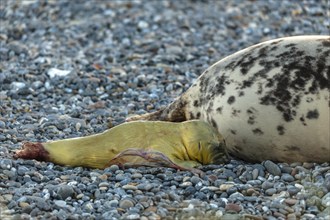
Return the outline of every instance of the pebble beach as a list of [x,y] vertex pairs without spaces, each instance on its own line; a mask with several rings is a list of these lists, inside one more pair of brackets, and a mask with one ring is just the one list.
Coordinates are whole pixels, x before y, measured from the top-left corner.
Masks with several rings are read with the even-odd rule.
[[141,167],[122,169],[115,164],[103,170],[78,167],[69,167],[33,160],[14,159],[13,155],[26,141],[39,142],[91,135],[122,123],[130,116],[155,111],[167,105],[186,90],[207,67],[224,57],[259,42],[281,37],[299,35],[330,35],[330,0],[183,0],[179,1],[161,0],[89,0],[0,0],[0,219],[28,220],[33,219],[70,220],[93,219],[124,219],[137,220],[184,219],[263,220],[330,219],[330,163],[279,163],[267,160],[260,163],[250,163],[232,157],[229,163],[217,165],[213,164],[199,167],[206,175],[198,176],[190,172],[161,167]]

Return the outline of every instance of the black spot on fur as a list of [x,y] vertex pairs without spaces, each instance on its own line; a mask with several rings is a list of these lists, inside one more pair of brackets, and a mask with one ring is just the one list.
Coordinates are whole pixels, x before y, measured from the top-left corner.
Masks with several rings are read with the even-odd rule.
[[230,130],[230,132],[234,135],[236,135],[236,130]]
[[[161,116],[157,119],[160,120],[176,122],[180,122],[188,120],[187,119],[185,114],[185,110],[187,103],[187,102],[181,99],[178,99],[178,100],[169,105],[161,114]],[[163,117],[165,118],[162,118]]]
[[288,44],[283,47],[287,48],[296,48],[296,44],[292,43],[290,44]]
[[235,96],[230,96],[227,101],[228,104],[231,104],[235,102]]
[[195,118],[192,112],[189,112],[190,118],[189,116],[189,120],[195,119]]
[[246,80],[243,81],[243,86],[242,84],[241,89],[249,88],[253,85],[254,81],[254,79],[250,78],[252,79]]
[[255,116],[249,116],[247,123],[253,125],[255,122]]
[[247,123],[251,125],[255,123],[255,122],[257,111],[255,108],[251,107],[248,109],[247,110],[248,118]]
[[313,109],[315,110],[309,111],[307,113],[306,118],[311,119],[317,119],[319,117],[319,113],[317,109]]
[[278,48],[278,46],[272,46],[270,49],[270,51],[276,51]]
[[265,133],[259,128],[255,128],[257,129],[253,129],[252,132],[257,135],[262,135]]
[[201,116],[201,112],[199,112],[196,114],[196,117],[198,120]]
[[[330,38],[326,40],[320,39],[317,43],[313,42],[316,48],[317,54],[314,54],[314,50],[310,51],[305,50],[303,45],[294,42],[289,44],[284,40],[277,40],[269,44],[255,46],[248,49],[241,53],[241,55],[232,60],[224,67],[222,62],[205,72],[199,81],[200,91],[200,100],[198,100],[198,105],[203,105],[212,101],[214,97],[223,98],[226,92],[227,85],[232,82],[236,85],[236,90],[238,94],[234,94],[236,98],[244,95],[245,89],[257,88],[257,93],[259,96],[259,104],[274,106],[282,115],[283,120],[289,122],[296,119],[297,110],[304,99],[302,97],[311,94],[317,94],[322,90],[329,90],[330,68],[329,62],[330,52]],[[249,115],[248,123],[253,124],[256,116]],[[230,74],[234,74],[235,81],[230,81]],[[237,79],[240,74],[245,75],[244,79]],[[228,104],[232,103],[229,97],[227,100]],[[250,70],[256,66],[256,72]],[[222,108],[216,111],[221,114]],[[263,84],[254,84],[261,82]]]
[[210,100],[209,105],[206,111],[209,113],[213,111],[213,107],[214,103],[215,102],[211,101]]
[[237,117],[238,115],[241,111],[236,109],[233,109],[232,114],[232,116]]
[[[326,73],[325,68],[330,68],[326,64],[330,54],[330,50],[320,49],[320,56],[316,57],[306,55],[306,51],[298,49],[300,48],[294,43],[283,46],[288,49],[280,54],[276,55],[277,61],[281,63],[280,72],[272,78],[268,78],[265,87],[271,89],[264,93],[259,88],[258,92],[261,94],[265,94],[260,99],[260,104],[267,105],[274,105],[282,113],[284,120],[288,121],[288,122],[293,120],[296,114],[295,107],[297,108],[301,102],[301,97],[305,92],[305,95],[309,93],[315,94],[319,92],[319,90],[329,88],[328,81],[330,77],[330,71],[325,78]],[[267,70],[277,67],[273,63],[269,63],[269,61],[260,60],[259,63],[261,65],[268,64]],[[308,84],[312,85],[307,90],[305,89]],[[257,81],[255,78],[252,82]]]
[[218,129],[218,127],[216,122],[212,117],[211,119],[211,123],[214,128]]
[[199,105],[198,100],[194,100],[193,105],[194,107],[198,107]]
[[304,116],[301,116],[299,120],[301,121],[304,126],[307,126],[307,124],[306,124]]
[[215,89],[215,93],[218,94],[225,95],[225,82],[227,77],[225,75],[221,75],[221,76],[217,78],[217,83]]
[[223,107],[221,107],[223,106],[219,107],[216,109],[216,113],[217,112],[221,114],[222,114]]
[[277,126],[277,130],[279,135],[284,135],[285,133],[285,129],[282,125],[278,125],[280,126]]
[[262,84],[260,83],[259,82],[258,87],[257,94],[262,94],[263,90]]

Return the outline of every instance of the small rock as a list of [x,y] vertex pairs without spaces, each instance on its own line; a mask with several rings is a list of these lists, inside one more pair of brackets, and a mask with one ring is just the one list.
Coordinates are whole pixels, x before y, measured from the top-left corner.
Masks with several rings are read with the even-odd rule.
[[54,201],[55,205],[56,205],[61,208],[67,207],[66,206],[66,202],[62,200],[56,200]]
[[[3,129],[7,126],[6,125],[4,121],[0,120],[0,128]],[[1,97],[0,99],[1,101]]]
[[273,162],[269,160],[268,160],[263,163],[263,164],[268,172],[273,175],[278,176],[282,175],[281,174],[281,170],[278,165]]
[[126,176],[124,174],[120,173],[115,176],[116,181],[121,181],[126,179]]
[[73,197],[74,191],[73,187],[69,185],[62,185],[60,186],[59,187],[57,193],[62,199],[63,200],[64,200],[69,197]]
[[322,197],[322,205],[325,207],[330,207],[330,192],[327,193],[327,194]]
[[291,206],[296,204],[297,202],[297,200],[295,199],[287,198],[286,200],[285,198],[285,203]]
[[137,189],[144,191],[148,191],[152,189],[153,187],[153,185],[149,183],[141,183],[143,184],[138,184],[137,187]]
[[25,87],[27,85],[25,83],[21,82],[12,82],[10,85],[11,89],[16,91]]
[[135,220],[140,219],[140,215],[138,214],[131,214],[127,216],[124,218],[130,220]]
[[122,186],[123,189],[128,190],[137,190],[138,188],[139,187],[132,185],[129,184]]
[[283,173],[281,177],[282,180],[286,182],[293,182],[295,180],[294,177],[289,174],[285,173]]
[[252,178],[253,180],[257,179],[259,172],[259,170],[257,169],[253,169],[252,174]]
[[272,188],[268,189],[265,191],[265,194],[271,196],[277,192],[276,189]]
[[145,29],[149,27],[149,24],[145,21],[139,21],[138,24],[138,28],[143,29]]
[[0,167],[3,169],[10,170],[12,166],[12,160],[8,159],[2,159],[0,162]]
[[221,184],[219,188],[221,191],[226,191],[230,188],[234,186],[234,183],[223,183],[225,184]]
[[240,212],[242,208],[238,205],[233,203],[228,203],[225,208],[225,210],[229,211],[233,211],[237,213]]
[[50,77],[50,78],[54,78],[56,76],[62,77],[67,75],[72,71],[68,70],[61,70],[56,68],[52,68],[50,69],[49,69],[47,73]]
[[29,170],[27,167],[23,166],[19,166],[17,170],[17,174],[18,174],[22,176],[24,176],[26,172],[30,171]]
[[262,189],[266,190],[273,187],[274,185],[275,184],[269,181],[264,181],[266,182],[263,182],[261,186],[262,188]]
[[112,172],[116,172],[118,169],[119,171],[119,169],[118,165],[111,165],[109,168],[110,171]]
[[134,202],[130,199],[126,198],[122,200],[119,202],[119,207],[123,209],[127,209],[131,207],[134,207]]

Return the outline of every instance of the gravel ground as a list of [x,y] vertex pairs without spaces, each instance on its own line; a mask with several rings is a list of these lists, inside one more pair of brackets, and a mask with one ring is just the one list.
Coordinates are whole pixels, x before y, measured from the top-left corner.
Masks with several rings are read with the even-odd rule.
[[223,57],[250,45],[266,40],[284,36],[307,34],[329,34],[329,2],[325,0],[291,1],[240,1],[232,0],[210,1],[114,1],[52,0],[46,1],[24,0],[11,1],[1,0],[0,5],[0,170],[0,219],[194,219],[330,219],[330,163],[321,164],[301,163],[287,164],[268,161],[258,164],[252,164],[232,159],[227,165],[212,165],[201,167],[207,175],[203,179],[190,173],[166,168],[140,168],[123,170],[114,165],[104,170],[65,167],[32,160],[16,160],[12,158],[13,152],[19,149],[23,141],[42,141],[93,134],[123,122],[127,116],[156,110],[166,105],[188,88],[206,67]]

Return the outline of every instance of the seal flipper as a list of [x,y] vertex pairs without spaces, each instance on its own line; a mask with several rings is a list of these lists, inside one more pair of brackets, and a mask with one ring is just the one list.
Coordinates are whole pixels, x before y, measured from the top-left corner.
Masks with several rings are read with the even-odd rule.
[[[128,167],[149,166],[154,167],[159,166],[163,166],[172,168],[180,170],[186,170],[199,175],[202,176],[205,174],[200,170],[193,167],[201,164],[195,161],[184,161],[177,159],[172,160],[164,154],[160,152],[152,150],[147,150],[136,148],[129,148],[123,151],[118,154],[112,159],[109,162],[105,167],[107,167],[115,164],[123,167],[127,166]],[[139,157],[144,160],[131,160],[130,157]]]

